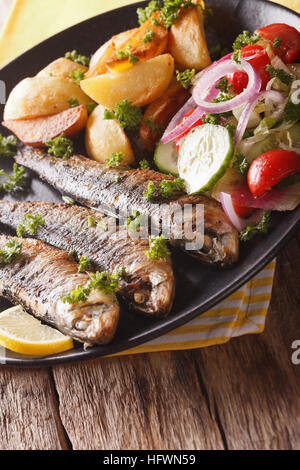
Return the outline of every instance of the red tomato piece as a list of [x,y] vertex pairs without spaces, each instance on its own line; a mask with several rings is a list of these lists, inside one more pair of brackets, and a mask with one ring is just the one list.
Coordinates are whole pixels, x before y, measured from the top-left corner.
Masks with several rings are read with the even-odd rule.
[[226,76],[227,79],[229,84],[232,84],[234,92],[238,94],[240,94],[247,87],[249,79],[247,73],[242,71],[238,71],[234,73]]
[[274,49],[274,52],[281,57],[282,60],[286,63],[291,63],[296,62],[298,57],[300,54],[300,32],[295,28],[288,25],[279,23],[275,23],[259,29],[258,28],[257,32],[262,38],[268,41],[273,45],[274,39],[278,38],[282,41],[279,49]]
[[269,190],[285,178],[299,171],[300,171],[300,155],[296,152],[278,149],[267,152],[256,158],[250,167],[248,174],[248,185],[254,197],[259,197],[264,195]]
[[254,208],[250,208],[238,205],[237,203],[233,202],[233,206],[235,211],[238,216],[242,218],[246,218],[250,216],[255,210]]
[[[267,84],[270,79],[270,73],[266,70],[266,66],[271,64],[271,62],[267,52],[262,46],[255,44],[253,45],[248,45],[242,48],[242,57],[246,59],[253,67],[261,77],[262,83],[261,90],[265,90]],[[248,80],[247,83],[248,85]]]

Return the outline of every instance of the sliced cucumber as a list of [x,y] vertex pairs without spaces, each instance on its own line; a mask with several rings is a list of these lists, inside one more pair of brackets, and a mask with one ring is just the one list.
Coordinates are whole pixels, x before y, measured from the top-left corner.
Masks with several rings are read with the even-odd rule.
[[176,147],[173,141],[166,144],[160,142],[157,147],[154,156],[154,160],[157,167],[161,172],[175,176],[178,176],[178,157]]
[[205,124],[193,129],[182,142],[180,146],[178,162],[179,176],[185,180],[188,194],[195,194],[210,191],[219,179],[224,175],[232,160],[234,149],[231,134],[226,128],[218,125],[209,124]]

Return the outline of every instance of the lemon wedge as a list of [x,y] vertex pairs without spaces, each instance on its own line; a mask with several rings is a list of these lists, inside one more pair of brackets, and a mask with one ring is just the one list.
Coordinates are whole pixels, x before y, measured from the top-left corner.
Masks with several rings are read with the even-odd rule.
[[21,306],[17,306],[0,313],[0,345],[10,350],[24,355],[41,356],[46,356],[66,351],[73,348],[73,343],[72,339],[64,335],[55,329],[42,324],[39,320],[28,314]]

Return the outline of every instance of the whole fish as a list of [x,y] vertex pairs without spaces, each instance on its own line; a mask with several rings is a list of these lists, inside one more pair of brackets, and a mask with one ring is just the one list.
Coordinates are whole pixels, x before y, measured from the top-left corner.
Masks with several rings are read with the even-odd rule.
[[43,202],[18,202],[0,201],[0,222],[14,229],[22,223],[26,214],[30,213],[34,216],[40,215],[44,221],[44,225],[38,227],[35,233],[31,236],[58,248],[68,251],[74,251],[77,257],[86,256],[92,263],[97,270],[113,273],[125,267],[126,272],[120,283],[120,295],[131,309],[154,316],[165,316],[170,312],[174,298],[175,282],[171,259],[149,260],[145,254],[149,249],[149,239],[131,239],[125,226],[118,226],[115,219],[90,209],[75,205],[56,204]]
[[60,296],[67,295],[79,286],[86,286],[90,280],[89,274],[78,274],[78,264],[70,258],[67,252],[58,250],[39,241],[30,239],[21,239],[0,235],[0,250],[5,248],[8,243],[14,240],[22,245],[21,254],[9,263],[5,264],[0,256],[0,295],[6,298],[15,304],[20,304],[30,313],[39,319],[55,327],[65,334],[87,345],[100,344],[107,344],[112,340],[116,330],[119,318],[119,306],[115,295],[107,294],[100,290],[92,290],[86,301],[75,304],[64,303]]
[[[121,211],[135,210],[151,218],[152,224],[160,229],[164,221],[175,207],[182,207],[189,204],[195,207],[201,203],[204,207],[204,227],[203,246],[199,249],[187,250],[188,254],[195,257],[208,264],[217,264],[223,267],[228,267],[237,261],[239,253],[239,239],[237,230],[231,225],[219,203],[205,196],[188,196],[181,192],[177,192],[166,198],[161,198],[158,190],[154,201],[147,201],[144,195],[147,190],[149,182],[153,182],[157,188],[165,180],[174,180],[174,178],[152,170],[122,170],[114,168],[109,168],[105,165],[76,154],[67,160],[51,157],[42,151],[31,147],[24,147],[15,158],[18,163],[32,169],[43,179],[63,194],[70,196],[82,204],[95,209],[102,210],[104,205],[109,208],[115,208]],[[182,224],[173,223],[169,238],[171,243],[186,251],[187,243],[194,242],[196,234],[190,230],[188,235],[182,229]],[[186,226],[195,227],[196,223],[194,210],[190,212],[189,220],[184,219]]]

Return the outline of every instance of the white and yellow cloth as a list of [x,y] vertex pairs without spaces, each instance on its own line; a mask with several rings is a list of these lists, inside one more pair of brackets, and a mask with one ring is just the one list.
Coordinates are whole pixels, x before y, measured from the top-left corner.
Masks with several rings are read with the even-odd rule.
[[[225,343],[234,337],[249,334],[258,334],[263,332],[271,296],[276,261],[272,261],[265,269],[238,291],[214,308],[185,325],[165,335],[143,345],[122,353],[122,354],[174,350],[192,349]],[[15,0],[10,16],[3,30],[0,40],[0,67],[46,38],[79,22],[109,10],[135,2],[134,0]],[[281,0],[277,2],[300,12],[300,0]],[[95,37],[95,50],[98,44]]]

